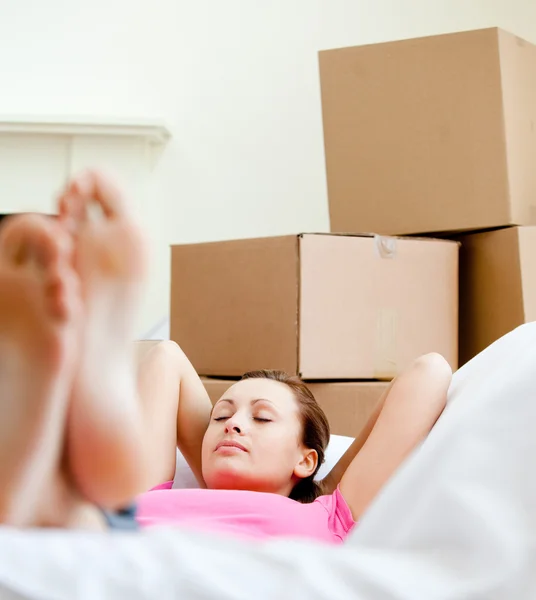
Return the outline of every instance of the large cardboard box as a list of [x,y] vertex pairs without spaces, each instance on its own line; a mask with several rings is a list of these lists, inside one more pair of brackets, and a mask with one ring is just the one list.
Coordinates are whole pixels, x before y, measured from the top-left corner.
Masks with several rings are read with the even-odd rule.
[[512,225],[536,224],[536,46],[496,28],[358,47],[322,51],[319,56],[331,227],[332,231],[373,231],[386,234],[407,234],[449,231],[464,231]]
[[[382,395],[388,388],[389,384],[385,382],[331,382],[329,383],[309,383],[308,386],[327,416],[332,434],[355,437],[365,425]],[[219,399],[235,381],[203,378],[203,382],[213,404]]]
[[460,262],[460,361],[462,365],[496,340],[518,326],[536,319],[536,227],[515,227],[459,237],[462,244]]
[[261,368],[278,369],[310,379],[391,379],[421,354],[432,351],[440,352],[453,367],[457,366],[458,270],[458,244],[450,241],[356,235],[302,234],[290,236],[172,246],[172,259],[170,335],[181,346],[200,375],[237,377],[247,371]]

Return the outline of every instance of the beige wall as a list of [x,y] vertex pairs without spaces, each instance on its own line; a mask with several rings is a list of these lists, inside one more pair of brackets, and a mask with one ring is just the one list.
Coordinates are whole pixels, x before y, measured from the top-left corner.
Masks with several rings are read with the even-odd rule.
[[[18,0],[0,8],[0,72],[2,76],[0,115],[79,115],[164,118],[174,136],[148,179],[148,190],[135,202],[153,242],[152,278],[140,323],[140,335],[168,313],[168,243],[277,234],[328,228],[317,59],[318,49],[497,25],[536,42],[536,2],[529,0],[269,0],[261,3],[248,0],[113,0],[94,0],[82,2]],[[0,138],[0,211],[34,207],[36,195],[50,197],[65,175],[62,141],[51,139],[44,150],[39,140]],[[112,162],[137,185],[134,169],[127,157]],[[102,157],[100,151],[86,153],[80,164]]]

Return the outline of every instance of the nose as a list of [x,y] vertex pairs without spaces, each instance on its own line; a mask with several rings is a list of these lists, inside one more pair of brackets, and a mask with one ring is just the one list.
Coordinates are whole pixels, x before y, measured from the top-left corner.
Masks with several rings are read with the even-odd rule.
[[235,433],[240,434],[244,433],[245,428],[244,426],[237,417],[236,413],[234,416],[228,419],[225,423],[225,431],[227,434],[231,433]]

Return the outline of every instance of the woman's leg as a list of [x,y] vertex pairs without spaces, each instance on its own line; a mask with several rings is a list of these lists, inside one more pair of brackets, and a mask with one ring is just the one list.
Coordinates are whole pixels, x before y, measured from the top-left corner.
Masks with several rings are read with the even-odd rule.
[[430,354],[417,359],[410,368],[395,380],[390,387],[368,436],[359,436],[341,460],[335,471],[340,477],[340,488],[356,519],[360,517],[388,480],[413,450],[425,439],[445,407],[448,389],[451,381],[452,373],[450,366],[440,355]]
[[14,217],[2,227],[0,237],[0,523],[18,526],[63,526],[89,524],[88,518],[95,523],[95,512],[72,490],[61,464],[68,404],[76,363],[80,301],[77,278],[72,268],[69,238],[53,220],[39,216]]
[[75,485],[90,502],[108,509],[120,508],[130,502],[134,496],[146,489],[147,475],[143,417],[137,393],[136,374],[133,352],[134,324],[146,277],[147,261],[143,234],[131,215],[127,201],[112,183],[99,174],[88,172],[69,182],[59,201],[60,221],[72,234],[75,247],[74,264],[80,283],[83,311],[80,359],[73,383],[66,436],[66,451],[69,470]]
[[209,420],[211,405],[207,392],[190,362],[176,343],[169,341],[164,341],[150,349],[140,362],[138,374],[138,389],[143,409],[145,429],[147,438],[149,465],[149,487],[174,479],[177,445],[182,452],[200,484],[203,485],[201,470],[201,444]]

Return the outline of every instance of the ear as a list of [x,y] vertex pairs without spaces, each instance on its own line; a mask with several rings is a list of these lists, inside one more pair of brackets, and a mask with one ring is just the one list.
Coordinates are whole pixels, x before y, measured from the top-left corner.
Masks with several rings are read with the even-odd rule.
[[300,479],[304,479],[312,475],[315,471],[318,461],[318,454],[314,449],[304,449],[300,460],[294,469],[294,475]]

